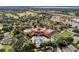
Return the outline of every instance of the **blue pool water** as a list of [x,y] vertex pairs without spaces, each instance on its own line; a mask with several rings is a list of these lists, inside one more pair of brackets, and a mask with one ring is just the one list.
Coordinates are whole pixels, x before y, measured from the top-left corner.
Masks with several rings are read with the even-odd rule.
[[44,42],[44,38],[36,38],[36,42],[40,42],[40,43]]
[[36,38],[36,47],[40,47],[40,44],[44,42],[44,38]]

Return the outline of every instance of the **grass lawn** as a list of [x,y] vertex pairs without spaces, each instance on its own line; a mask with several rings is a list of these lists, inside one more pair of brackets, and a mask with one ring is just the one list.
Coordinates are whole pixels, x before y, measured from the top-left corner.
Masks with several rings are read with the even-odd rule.
[[72,35],[72,33],[70,32],[64,31],[59,34],[60,35],[64,37],[67,37]]
[[2,30],[3,26],[4,25],[0,23],[0,30]]
[[5,52],[10,52],[8,51],[12,50],[12,47],[9,45],[3,45],[3,49],[5,49]]
[[54,38],[66,37],[68,37],[72,35],[72,33],[67,31],[63,31],[59,33],[55,35],[54,34]]

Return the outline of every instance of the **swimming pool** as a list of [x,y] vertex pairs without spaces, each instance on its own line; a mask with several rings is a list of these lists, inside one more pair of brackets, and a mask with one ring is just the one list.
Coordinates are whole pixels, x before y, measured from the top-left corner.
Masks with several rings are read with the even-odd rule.
[[39,37],[35,39],[36,47],[40,47],[40,44],[43,43],[44,43],[44,38]]

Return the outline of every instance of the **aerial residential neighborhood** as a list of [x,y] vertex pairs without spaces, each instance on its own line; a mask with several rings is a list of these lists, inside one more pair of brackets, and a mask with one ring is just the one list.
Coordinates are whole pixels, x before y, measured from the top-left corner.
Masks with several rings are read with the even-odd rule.
[[71,8],[67,7],[69,8],[65,7],[67,8],[59,7],[56,8],[52,7],[50,8],[48,7],[49,8],[45,7],[47,8],[42,7],[38,8],[40,7],[33,7],[27,6],[29,7],[23,6],[16,6],[8,7],[10,6],[4,7],[1,6],[0,9],[0,52],[78,52],[79,50],[79,7],[69,7]]

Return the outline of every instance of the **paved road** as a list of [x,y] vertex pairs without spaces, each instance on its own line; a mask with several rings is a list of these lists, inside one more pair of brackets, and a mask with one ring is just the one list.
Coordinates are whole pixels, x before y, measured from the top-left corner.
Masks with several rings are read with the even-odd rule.
[[64,47],[60,50],[62,50],[62,52],[71,52],[71,51],[68,47]]
[[69,45],[68,48],[73,52],[75,52],[79,50],[72,45]]
[[[55,48],[51,48],[45,51],[46,52],[78,52],[79,50],[72,45],[70,45],[66,47],[63,47],[61,50],[58,46],[56,50],[53,49]],[[38,51],[41,52],[43,51]]]
[[62,51],[58,46],[56,52],[62,52]]
[[77,52],[79,50],[72,45],[68,45],[70,46],[64,47],[60,50],[62,51],[60,52]]

